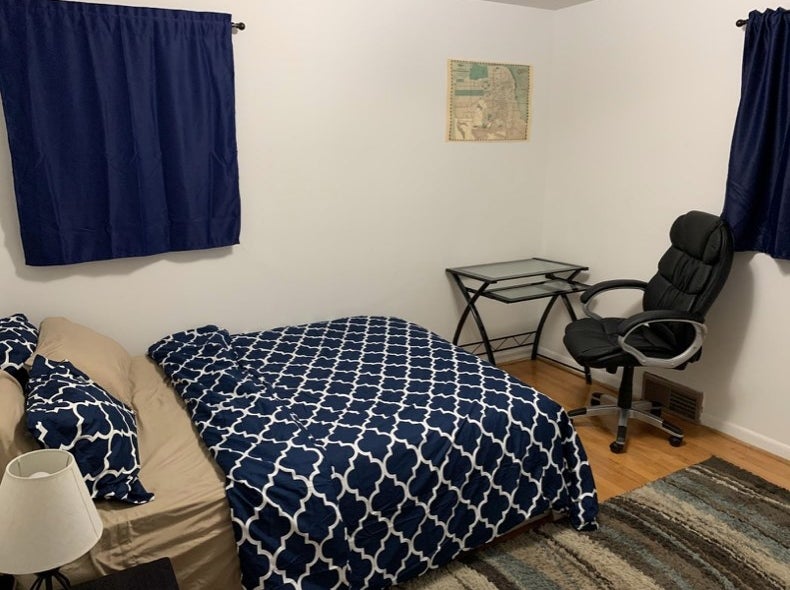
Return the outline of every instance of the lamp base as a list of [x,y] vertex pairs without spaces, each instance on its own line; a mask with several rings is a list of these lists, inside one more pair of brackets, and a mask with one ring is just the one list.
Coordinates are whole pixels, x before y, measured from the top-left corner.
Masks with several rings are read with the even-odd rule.
[[36,574],[37,578],[29,590],[53,590],[53,579],[58,581],[62,589],[69,590],[71,587],[69,580],[64,574],[60,573],[58,568],[57,568]]

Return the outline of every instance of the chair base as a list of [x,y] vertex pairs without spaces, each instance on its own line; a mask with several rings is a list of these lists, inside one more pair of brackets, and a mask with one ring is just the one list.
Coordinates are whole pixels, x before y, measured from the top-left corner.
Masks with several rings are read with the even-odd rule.
[[631,385],[633,377],[633,368],[627,367],[624,371],[619,396],[595,392],[591,396],[590,406],[572,410],[568,412],[571,419],[582,416],[592,416],[614,414],[618,414],[618,423],[616,439],[610,445],[610,450],[614,453],[620,453],[624,451],[626,443],[628,420],[633,419],[650,424],[670,435],[668,440],[671,445],[677,447],[682,445],[684,435],[682,430],[677,426],[661,418],[662,404],[647,400],[632,400],[632,392]]
[[[675,425],[655,415],[652,408],[648,411],[633,408],[622,408],[614,404],[606,404],[602,405],[594,405],[569,411],[569,417],[605,415],[610,414],[618,414],[618,423],[616,440],[610,444],[610,450],[615,453],[621,453],[625,448],[628,420],[634,419],[651,424],[669,434],[669,441],[672,446],[678,446],[682,444],[684,435],[681,429]],[[644,402],[646,403],[652,406],[652,402]]]

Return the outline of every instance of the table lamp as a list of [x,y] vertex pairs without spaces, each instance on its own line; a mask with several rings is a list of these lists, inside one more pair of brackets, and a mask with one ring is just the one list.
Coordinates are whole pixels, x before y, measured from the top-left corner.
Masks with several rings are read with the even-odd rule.
[[54,577],[64,589],[70,587],[69,580],[57,569],[89,551],[101,537],[102,523],[74,458],[68,451],[53,449],[46,449],[27,453],[17,457],[9,463],[0,484],[0,572],[17,575],[34,574],[38,576],[30,590],[52,589]]

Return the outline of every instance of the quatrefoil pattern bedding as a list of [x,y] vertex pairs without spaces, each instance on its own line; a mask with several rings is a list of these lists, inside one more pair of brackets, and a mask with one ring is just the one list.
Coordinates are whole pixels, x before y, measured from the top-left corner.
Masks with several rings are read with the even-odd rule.
[[24,364],[33,353],[36,347],[38,336],[38,329],[30,323],[24,314],[19,313],[0,319],[0,369],[12,372],[21,369]]
[[213,325],[172,335],[150,347],[149,355],[160,364],[184,399],[202,436],[226,474],[228,495],[239,549],[245,588],[383,588],[444,564],[463,551],[482,545],[530,518],[552,509],[568,514],[575,529],[596,528],[597,500],[588,460],[566,413],[553,401],[501,371],[421,327],[399,319],[364,316],[233,336]]
[[133,411],[111,396],[85,374],[68,362],[57,362],[36,355],[30,371],[26,401],[26,418],[28,429],[35,438],[46,447],[67,450],[73,454],[92,497],[98,499],[113,499],[140,505],[153,499],[153,495],[146,490],[138,478],[140,467],[135,416]]

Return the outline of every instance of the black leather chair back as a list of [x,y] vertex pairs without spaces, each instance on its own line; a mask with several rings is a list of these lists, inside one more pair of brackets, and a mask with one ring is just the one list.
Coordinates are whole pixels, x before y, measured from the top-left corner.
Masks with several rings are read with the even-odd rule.
[[[647,311],[657,309],[671,309],[698,313],[704,317],[726,281],[733,259],[732,235],[728,225],[719,217],[706,212],[692,211],[677,218],[670,230],[671,245],[659,261],[657,274],[649,281],[643,297],[643,309]],[[663,324],[664,337],[672,338],[682,348],[693,335],[693,329],[687,325]]]

